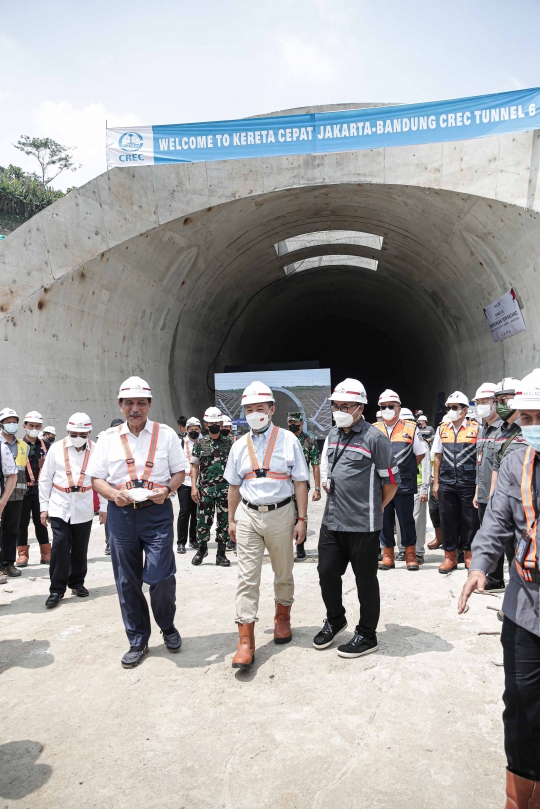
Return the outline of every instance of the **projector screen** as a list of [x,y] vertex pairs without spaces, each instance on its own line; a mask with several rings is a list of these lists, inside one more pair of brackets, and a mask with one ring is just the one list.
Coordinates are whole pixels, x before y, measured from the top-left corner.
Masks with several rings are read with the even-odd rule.
[[273,390],[276,406],[276,411],[273,421],[279,426],[287,428],[287,412],[300,411],[304,414],[304,431],[319,439],[324,439],[331,428],[331,412],[328,398],[331,392],[330,377],[330,369],[311,369],[305,370],[263,371],[215,374],[216,407],[220,408],[221,412],[230,416],[239,433],[245,433],[248,429],[241,403],[241,396],[248,384],[254,381],[260,381],[268,385]]

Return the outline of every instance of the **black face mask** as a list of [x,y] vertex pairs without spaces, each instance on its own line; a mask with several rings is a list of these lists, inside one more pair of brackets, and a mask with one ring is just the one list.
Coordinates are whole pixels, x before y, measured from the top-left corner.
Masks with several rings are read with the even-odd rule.
[[208,426],[208,430],[211,435],[215,435],[217,436],[220,432],[220,428],[218,424],[211,424]]
[[188,437],[192,440],[197,440],[199,436],[199,433],[196,431],[189,431],[188,433]]
[[223,437],[227,437],[230,435],[231,431],[230,429],[224,429],[220,430],[220,432]]
[[301,431],[301,426],[297,424],[292,424],[288,426],[288,427],[291,432],[296,433]]

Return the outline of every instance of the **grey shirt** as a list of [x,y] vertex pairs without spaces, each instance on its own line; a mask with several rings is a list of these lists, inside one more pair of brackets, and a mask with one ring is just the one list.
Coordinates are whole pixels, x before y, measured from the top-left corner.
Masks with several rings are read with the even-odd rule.
[[[400,483],[399,471],[394,459],[391,442],[381,431],[369,424],[362,418],[351,430],[352,436],[333,426],[329,434],[327,460],[328,468],[327,481],[333,480],[333,492],[328,494],[322,523],[331,531],[357,532],[372,532],[381,530],[383,517],[382,504],[382,484]],[[333,468],[336,451],[340,456]]]
[[502,418],[498,417],[490,426],[485,421],[480,431],[477,442],[477,460],[476,483],[478,487],[478,503],[487,504],[491,487],[491,481],[495,456],[495,437],[499,428],[503,423]]
[[[472,546],[473,555],[470,570],[478,570],[487,575],[493,569],[503,553],[507,543],[517,544],[527,526],[521,495],[521,479],[526,447],[521,446],[520,449],[504,456],[499,472],[497,485],[486,510],[482,526],[475,536]],[[505,616],[518,625],[540,637],[540,605],[539,584],[524,582],[512,563],[509,583],[506,588],[502,608]],[[540,464],[537,457],[535,468],[537,509],[540,513]]]

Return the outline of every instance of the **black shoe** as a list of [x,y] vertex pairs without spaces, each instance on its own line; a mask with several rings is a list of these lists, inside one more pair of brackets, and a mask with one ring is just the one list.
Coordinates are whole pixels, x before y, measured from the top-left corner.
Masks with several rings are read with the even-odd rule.
[[200,542],[197,552],[192,559],[192,565],[198,566],[202,564],[203,560],[208,554],[207,543],[205,542]]
[[84,598],[89,596],[89,591],[83,586],[81,586],[71,590],[72,595],[75,595],[81,598]]
[[3,574],[9,577],[20,577],[22,574],[20,570],[12,563],[7,563],[3,565],[1,570]]
[[344,618],[341,623],[332,628],[330,622],[326,619],[320,632],[314,637],[313,642],[314,648],[321,650],[330,646],[335,638],[343,632],[347,627],[347,620]]
[[219,544],[216,557],[216,565],[218,566],[229,567],[231,563],[230,562],[226,555],[225,550],[226,544]]
[[122,657],[121,662],[122,667],[127,669],[129,668],[133,668],[140,664],[144,655],[148,652],[148,646],[147,644],[142,648],[131,645],[128,652]]
[[462,550],[458,550],[457,559],[457,564],[464,564],[464,553]]
[[355,633],[349,642],[338,647],[337,652],[340,657],[350,658],[354,658],[366,655],[371,653],[377,651],[378,647],[377,640],[368,640],[362,635],[355,630]]
[[180,554],[184,554],[186,553],[186,549],[185,544],[178,544],[177,547],[177,553]]
[[190,550],[191,549],[198,550],[200,544],[198,540],[192,540],[194,541],[190,541],[188,546]]
[[405,552],[400,550],[397,556],[397,561],[405,561]]
[[110,546],[107,544],[105,547],[104,553],[109,556],[111,555]]
[[45,603],[46,608],[52,608],[58,606],[60,600],[64,598],[64,594],[51,593]]
[[182,639],[177,629],[173,626],[166,634],[163,630],[161,633],[163,637],[164,642],[168,650],[172,652],[178,652],[182,645]]
[[234,552],[236,552],[236,543],[229,539],[226,545],[226,550]]
[[504,581],[499,582],[495,581],[491,581],[488,579],[484,588],[484,592],[492,592],[496,593],[505,591],[505,585]]
[[417,559],[418,565],[423,565],[425,560],[424,559],[424,555],[417,555]]
[[381,547],[379,550],[378,559],[379,562],[382,561],[383,555]]
[[302,543],[298,545],[297,546],[297,559],[305,559],[306,557],[305,546],[305,542]]

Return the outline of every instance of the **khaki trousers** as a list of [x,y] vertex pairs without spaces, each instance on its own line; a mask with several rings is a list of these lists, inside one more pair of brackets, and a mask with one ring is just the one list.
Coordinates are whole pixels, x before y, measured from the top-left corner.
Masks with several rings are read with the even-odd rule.
[[237,544],[238,582],[236,602],[237,623],[251,623],[257,620],[262,566],[265,548],[267,549],[274,574],[275,601],[287,606],[293,604],[294,584],[293,574],[294,562],[293,533],[295,522],[295,510],[292,502],[281,508],[266,512],[261,512],[247,507],[241,502],[235,514]]

